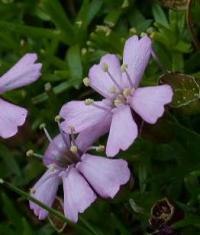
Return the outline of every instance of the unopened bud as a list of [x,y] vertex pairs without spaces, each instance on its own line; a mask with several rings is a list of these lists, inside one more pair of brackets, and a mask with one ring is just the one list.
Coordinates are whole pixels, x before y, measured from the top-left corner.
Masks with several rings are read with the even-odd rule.
[[137,32],[136,28],[133,27],[129,29],[129,32],[132,34],[137,34]]
[[51,83],[49,82],[44,85],[44,89],[47,93],[48,92],[52,89]]
[[82,21],[76,21],[76,24],[79,26],[77,27],[81,27],[83,23]]

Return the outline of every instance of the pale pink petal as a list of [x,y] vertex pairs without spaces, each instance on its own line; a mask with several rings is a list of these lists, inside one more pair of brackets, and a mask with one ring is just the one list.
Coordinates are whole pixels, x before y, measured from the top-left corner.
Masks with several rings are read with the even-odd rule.
[[108,132],[109,132],[110,127],[111,123],[112,116],[110,115],[108,115],[103,121],[81,132],[76,139],[76,143],[78,147],[78,148],[82,153],[87,151],[87,150],[98,138],[102,136]]
[[131,99],[130,100],[130,104],[133,109],[137,113],[141,116],[143,120],[151,124],[153,124],[163,115],[164,111],[164,106],[172,101],[173,93],[172,88],[168,85],[162,85],[158,86],[140,88],[136,89]]
[[131,111],[129,106],[125,105],[122,105],[115,109],[115,110],[113,114],[109,135],[106,148],[106,152],[107,156],[112,157],[116,155],[120,150],[127,150],[134,141],[138,134],[138,129],[136,124],[134,120],[133,119]]
[[22,126],[24,124],[27,114],[27,110],[23,108],[10,103],[2,99],[0,99],[0,136],[3,138],[8,138],[13,136],[17,133],[18,129],[18,126]]
[[[150,58],[152,47],[151,39],[149,37],[145,36],[140,39],[139,40],[137,36],[133,36],[126,41],[124,49],[123,62],[123,64],[127,65],[127,71],[132,81],[135,88],[138,86]],[[123,73],[123,80],[129,81],[128,80],[126,76],[126,73]]]
[[28,84],[32,83],[38,79],[41,74],[41,72],[42,64],[34,62],[37,60],[37,55],[34,53],[28,53],[23,56],[13,67],[0,78],[0,94],[4,93],[6,91],[13,90],[11,89],[17,88],[28,85]]
[[[57,193],[58,187],[61,182],[61,178],[58,175],[60,174],[55,170],[56,171],[52,171],[52,169],[50,169],[45,172],[45,173],[34,186],[31,190],[31,196],[43,203],[49,207],[51,207],[55,199]],[[48,214],[48,211],[42,208],[38,205],[30,201],[29,203],[30,207],[34,212],[35,215],[38,216],[39,219],[42,220],[46,218]]]
[[64,141],[63,136],[60,134],[59,134],[50,142],[45,152],[43,159],[45,165],[47,165],[54,164],[59,165],[59,162],[62,161],[64,155],[67,151],[69,148],[69,136],[66,135],[66,141]]
[[130,177],[130,170],[129,170],[127,162],[125,160],[113,159],[109,159],[104,157],[89,155],[91,154],[84,154],[81,161],[77,165],[78,170],[82,173],[89,183],[94,189],[96,193],[105,198],[109,197],[112,198],[116,195],[119,190],[121,185],[123,185],[127,183]]
[[98,108],[92,105],[87,105],[82,101],[73,101],[69,102],[62,107],[60,112],[60,116],[65,120],[61,123],[61,127],[65,132],[70,133],[73,128],[74,132],[74,133],[78,133],[82,131],[99,123],[103,122],[103,121],[109,114],[111,109],[110,105],[107,100],[102,100],[104,101],[95,102],[95,104],[103,108]]
[[93,191],[87,182],[79,172],[75,168],[71,167],[62,175],[63,180],[64,200],[64,212],[66,217],[70,220],[75,223],[78,221],[78,214],[83,212],[95,201],[96,197],[95,193]]
[[112,92],[114,88],[117,91],[115,92],[119,91],[118,87],[116,85],[112,80],[106,71],[105,73],[102,68],[103,64],[104,64],[108,65],[108,69],[114,80],[121,86],[122,86],[121,81],[121,71],[119,58],[115,55],[111,54],[105,54],[101,59],[99,64],[92,66],[90,70],[89,69],[89,74],[90,86],[99,93],[103,96],[107,98],[112,98],[115,94]]

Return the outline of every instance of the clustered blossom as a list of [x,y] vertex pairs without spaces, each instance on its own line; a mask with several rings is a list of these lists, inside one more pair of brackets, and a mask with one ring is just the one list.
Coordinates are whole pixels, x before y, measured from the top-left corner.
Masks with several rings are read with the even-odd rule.
[[[110,159],[105,157],[93,155],[87,152],[92,149],[92,144],[101,136],[109,132],[106,150],[106,154],[109,158],[115,156],[119,151],[128,149],[138,135],[138,127],[135,120],[135,116],[138,115],[147,123],[153,124],[164,114],[164,106],[171,102],[173,94],[171,87],[168,85],[162,85],[147,87],[138,87],[148,63],[152,52],[152,43],[149,37],[145,36],[140,39],[135,35],[126,41],[123,56],[123,63],[120,67],[120,60],[115,54],[108,54],[102,57],[99,64],[94,65],[89,72],[89,77],[84,80],[85,85],[89,86],[102,95],[104,99],[100,101],[96,101],[89,99],[82,101],[70,101],[61,108],[60,115],[64,120],[59,125],[60,133],[52,140],[44,127],[45,132],[50,142],[48,147],[43,157],[43,163],[48,169],[31,190],[31,195],[48,206],[52,207],[58,191],[59,187],[62,183],[64,196],[64,213],[67,218],[73,222],[78,222],[78,214],[83,212],[95,201],[98,196],[104,198],[113,198],[119,190],[121,185],[126,184],[130,177],[130,172],[126,160],[116,159]],[[37,80],[40,76],[41,64],[35,62],[38,57],[34,54],[26,54],[16,65],[0,78],[0,94],[13,89],[27,85]],[[18,126],[21,126],[25,121],[27,113],[26,109],[17,106],[0,99],[0,136],[4,138],[10,137],[16,134]],[[45,219],[48,215],[48,211],[36,204],[30,201],[30,207],[39,219]],[[77,133],[77,139],[73,136]]]
[[[109,159],[104,157],[92,155],[86,152],[91,143],[90,139],[85,139],[85,135],[82,133],[75,139],[71,136],[61,132],[61,134],[57,135],[50,143],[44,155],[43,159],[44,163],[47,168],[46,172],[39,180],[31,190],[32,196],[51,207],[55,199],[58,190],[58,186],[62,183],[63,184],[64,198],[64,212],[66,217],[73,222],[78,222],[78,214],[83,212],[96,200],[97,196],[104,198],[113,198],[119,190],[120,186],[127,183],[130,177],[130,172],[126,161],[118,159]],[[47,211],[30,201],[30,207],[38,217],[41,220],[46,218],[48,214]]]
[[[30,53],[23,56],[10,70],[0,77],[0,94],[4,93],[11,90],[28,85],[34,82],[40,77],[41,73],[42,63],[34,63],[37,59],[37,55],[33,53]],[[23,108],[10,103],[0,98],[0,136],[4,138],[8,138],[14,136],[17,132],[19,126],[23,125],[26,119],[27,115],[27,110]]]
[[152,52],[152,45],[150,38],[145,36],[139,40],[137,36],[133,36],[126,41],[123,56],[123,64],[121,67],[119,59],[115,54],[108,54],[102,57],[99,64],[93,66],[89,72],[89,78],[86,78],[84,82],[104,97],[104,100],[96,102],[91,99],[87,99],[86,101],[72,101],[64,105],[59,113],[65,120],[62,124],[63,131],[69,132],[72,126],[77,134],[87,128],[93,126],[94,129],[99,130],[99,136],[102,134],[101,128],[102,122],[106,126],[109,133],[106,149],[107,156],[113,157],[118,153],[120,149],[127,150],[134,141],[138,135],[138,128],[134,118],[136,113],[147,123],[153,124],[164,114],[164,105],[165,105],[171,102],[173,94],[171,87],[168,85],[164,85],[138,88],[139,84],[149,60]]

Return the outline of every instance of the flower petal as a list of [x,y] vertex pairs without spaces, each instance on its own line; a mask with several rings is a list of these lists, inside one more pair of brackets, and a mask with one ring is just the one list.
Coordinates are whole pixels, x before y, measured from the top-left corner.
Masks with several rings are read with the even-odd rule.
[[129,170],[127,162],[125,160],[113,159],[109,159],[104,157],[89,155],[91,154],[84,154],[81,161],[77,165],[77,169],[82,173],[89,183],[100,196],[105,198],[109,197],[112,198],[116,195],[119,190],[121,185],[123,185],[127,183],[130,177],[130,170]]
[[78,147],[78,148],[82,153],[86,152],[89,147],[100,137],[109,132],[110,127],[111,123],[111,115],[109,115],[102,121],[104,122],[99,122],[99,123],[93,126],[88,128],[80,133],[76,139],[76,143]]
[[[31,196],[32,196],[43,203],[50,207],[51,207],[55,199],[57,193],[58,187],[61,181],[61,178],[57,175],[59,174],[58,171],[53,171],[50,169],[45,172],[45,173],[34,186],[31,191]],[[29,203],[30,207],[34,212],[35,215],[38,216],[39,219],[42,220],[46,218],[49,212],[42,208],[38,205],[30,201]]]
[[121,82],[121,71],[119,58],[115,55],[111,54],[107,54],[101,58],[100,63],[93,66],[91,68],[89,71],[89,74],[90,86],[96,91],[106,98],[112,98],[115,94],[111,91],[115,88],[116,92],[120,90],[118,88],[109,76],[107,72],[104,72],[102,68],[105,63],[108,67],[109,72],[112,76],[115,81],[120,85],[122,85]]
[[0,94],[4,93],[6,91],[13,90],[11,89],[17,88],[28,85],[28,84],[32,83],[38,79],[41,74],[41,70],[42,64],[34,62],[37,60],[37,55],[33,53],[28,53],[23,56],[13,67],[0,78]]
[[[66,151],[68,150],[69,146],[69,142],[65,142],[62,135],[60,134],[59,134],[50,142],[45,152],[43,159],[45,165],[47,166],[51,164],[54,164],[59,165],[59,161],[61,161]],[[68,138],[70,137],[66,135],[66,138]],[[68,141],[69,141],[69,139],[65,140]]]
[[[137,36],[133,36],[126,41],[124,49],[123,62],[123,64],[127,65],[127,71],[132,81],[135,88],[138,86],[150,58],[152,46],[151,40],[149,37],[145,36],[140,39],[139,40]],[[128,80],[125,73],[123,73],[123,80]]]
[[110,113],[109,109],[111,109],[110,105],[109,105],[107,100],[102,100],[104,101],[95,102],[95,104],[103,108],[98,108],[92,105],[87,105],[82,101],[73,101],[69,102],[62,107],[60,112],[60,116],[64,119],[66,120],[61,123],[61,128],[66,132],[70,134],[72,128],[74,131],[74,133],[78,133],[101,122],[104,122],[104,120]]
[[156,86],[140,88],[136,89],[130,101],[131,106],[137,114],[138,113],[143,119],[143,120],[151,124],[153,124],[163,115],[164,111],[164,106],[172,101],[173,93],[172,88],[168,85],[159,85],[161,86]]
[[134,120],[133,119],[131,111],[129,106],[122,105],[115,109],[113,116],[111,124],[110,131],[107,143],[106,152],[107,156],[112,157],[116,155],[120,150],[120,149],[125,150],[129,148],[130,146],[134,141],[138,134],[138,131],[137,126]]
[[0,136],[3,138],[8,138],[13,136],[17,133],[18,127],[24,124],[27,114],[27,110],[23,108],[10,103],[2,99],[0,99]]
[[64,200],[64,212],[66,217],[70,220],[75,223],[78,221],[78,213],[82,213],[96,200],[96,196],[95,194],[87,182],[79,172],[75,168],[71,167],[62,175],[63,180]]

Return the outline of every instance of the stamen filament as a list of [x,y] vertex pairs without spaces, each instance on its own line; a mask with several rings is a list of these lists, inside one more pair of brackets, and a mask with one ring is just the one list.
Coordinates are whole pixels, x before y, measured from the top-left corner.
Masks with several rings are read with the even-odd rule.
[[41,159],[43,158],[43,155],[35,153],[32,149],[31,149],[27,151],[26,154],[27,157],[33,157],[31,156]]
[[46,128],[44,123],[40,125],[40,129],[44,129],[43,130],[46,136],[50,143],[51,141],[52,143],[52,139]]
[[109,71],[107,71],[107,75],[108,74],[110,78],[120,91],[124,90],[123,89],[117,82]]
[[127,79],[131,87],[135,86],[134,85],[130,76],[128,73],[127,68],[128,67],[127,64],[123,64],[121,67],[121,71],[124,72],[125,72],[126,76]]

